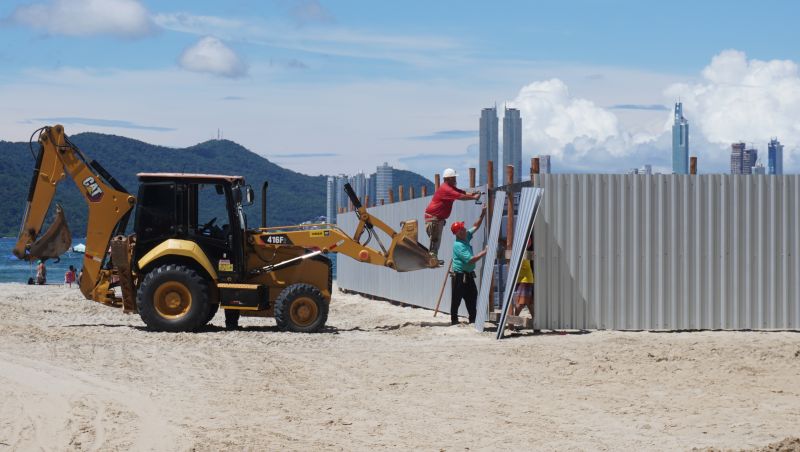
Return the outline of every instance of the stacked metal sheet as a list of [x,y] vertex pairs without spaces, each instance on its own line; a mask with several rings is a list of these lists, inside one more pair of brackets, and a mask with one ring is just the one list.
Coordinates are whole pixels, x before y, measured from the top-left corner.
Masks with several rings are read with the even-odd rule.
[[492,275],[497,252],[500,229],[506,198],[506,193],[502,191],[497,191],[495,196],[492,219],[488,230],[487,249],[487,253],[483,261],[483,269],[481,273],[481,280],[477,302],[477,312],[475,324],[475,329],[481,333],[484,329],[485,323],[487,319]]
[[498,326],[496,339],[499,339],[503,337],[506,319],[511,300],[519,273],[523,256],[538,212],[543,190],[540,188],[522,188],[514,234],[512,251],[509,264],[504,293],[500,320]]

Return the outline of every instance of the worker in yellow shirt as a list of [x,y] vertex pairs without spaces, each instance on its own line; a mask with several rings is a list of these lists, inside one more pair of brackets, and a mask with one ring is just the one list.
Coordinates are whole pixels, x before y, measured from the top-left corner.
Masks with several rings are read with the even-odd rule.
[[[533,294],[534,277],[530,260],[526,256],[522,260],[515,292],[515,302],[514,315],[517,316],[521,313],[523,308],[527,306],[532,318],[534,317]],[[532,240],[529,240],[528,247],[528,251],[532,253]]]

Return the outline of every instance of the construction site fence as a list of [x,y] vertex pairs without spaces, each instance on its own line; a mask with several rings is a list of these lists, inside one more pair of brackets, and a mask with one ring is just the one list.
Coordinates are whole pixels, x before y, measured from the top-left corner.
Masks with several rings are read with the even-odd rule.
[[[800,175],[665,175],[535,174],[533,184],[545,190],[540,212],[534,226],[535,328],[550,329],[674,330],[728,329],[737,330],[800,330]],[[429,308],[436,302],[444,275],[444,268],[398,275],[387,269],[373,269],[339,256],[339,288]],[[381,207],[375,214],[396,226],[402,217],[420,218],[430,197]],[[480,212],[471,203],[457,202],[453,218],[468,220]],[[441,254],[449,259],[453,235],[446,229]],[[354,214],[342,215],[342,225],[355,226]],[[449,286],[441,305],[449,305]],[[476,251],[483,245],[474,243]],[[420,241],[427,244],[424,234]]]

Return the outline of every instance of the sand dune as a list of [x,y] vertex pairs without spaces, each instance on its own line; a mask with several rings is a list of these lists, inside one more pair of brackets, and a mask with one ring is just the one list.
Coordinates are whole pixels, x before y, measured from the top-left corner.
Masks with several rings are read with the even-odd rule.
[[472,450],[630,450],[749,449],[778,442],[790,446],[799,442],[783,438],[800,436],[800,334],[787,332],[616,333],[523,335],[496,342],[491,331],[480,335],[467,326],[449,327],[447,320],[422,309],[403,308],[350,295],[335,294],[327,332],[313,335],[279,333],[271,319],[242,319],[243,331],[225,332],[221,313],[207,331],[191,335],[146,332],[140,319],[83,299],[76,289],[2,284],[0,292],[0,450],[363,450],[367,449]]

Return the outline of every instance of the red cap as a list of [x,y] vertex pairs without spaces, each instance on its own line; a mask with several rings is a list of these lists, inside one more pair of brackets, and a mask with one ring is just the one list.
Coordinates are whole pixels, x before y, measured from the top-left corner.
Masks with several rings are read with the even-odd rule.
[[456,221],[458,222],[454,222],[451,226],[451,230],[453,234],[457,234],[460,230],[465,229],[465,226],[463,221]]

